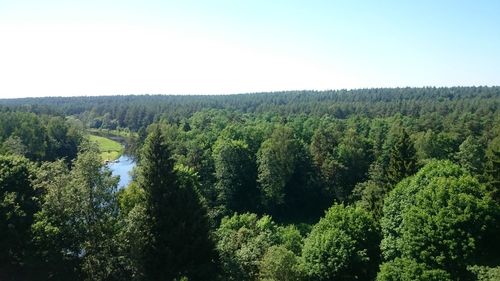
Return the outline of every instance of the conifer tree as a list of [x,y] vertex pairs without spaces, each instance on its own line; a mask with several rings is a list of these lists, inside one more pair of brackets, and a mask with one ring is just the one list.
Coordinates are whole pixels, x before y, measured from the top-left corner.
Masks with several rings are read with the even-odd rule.
[[399,133],[396,136],[393,144],[390,150],[389,163],[387,173],[387,179],[391,184],[395,184],[404,178],[409,176],[415,173],[417,169],[416,164],[416,160],[415,151],[413,143],[405,129],[401,129]]
[[149,221],[149,230],[152,238],[144,247],[144,253],[143,264],[147,278],[151,280],[173,280],[186,277],[190,280],[209,280],[213,274],[214,266],[214,245],[210,238],[208,221],[205,208],[201,203],[197,192],[191,185],[183,183],[174,170],[174,162],[171,156],[171,152],[163,137],[159,127],[155,127],[146,140],[141,161],[139,184],[145,191],[146,199],[146,210]]

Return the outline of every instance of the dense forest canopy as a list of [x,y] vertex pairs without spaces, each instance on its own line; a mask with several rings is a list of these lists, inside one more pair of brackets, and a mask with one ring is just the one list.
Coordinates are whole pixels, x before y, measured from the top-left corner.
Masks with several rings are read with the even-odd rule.
[[[164,96],[160,95],[81,97],[55,97],[0,100],[0,280],[409,280],[499,280],[500,269],[500,87],[456,87],[452,88],[413,88],[283,92],[212,96]],[[88,130],[130,135],[131,150],[138,164],[129,187],[116,191],[117,181],[101,163],[94,145],[86,137]]]
[[223,109],[235,112],[260,114],[269,113],[285,116],[301,114],[316,116],[322,116],[326,114],[333,117],[342,119],[354,115],[362,115],[368,117],[386,117],[399,113],[403,115],[418,116],[431,113],[447,114],[451,111],[457,110],[478,113],[496,112],[499,105],[498,98],[500,87],[457,87],[453,88],[410,88],[321,91],[300,91],[211,96],[140,95],[136,96],[61,97],[9,99],[0,99],[0,104],[7,106],[12,109],[51,114],[76,115],[93,127],[125,127],[136,130],[162,118],[177,122],[192,115],[200,110],[213,109]]

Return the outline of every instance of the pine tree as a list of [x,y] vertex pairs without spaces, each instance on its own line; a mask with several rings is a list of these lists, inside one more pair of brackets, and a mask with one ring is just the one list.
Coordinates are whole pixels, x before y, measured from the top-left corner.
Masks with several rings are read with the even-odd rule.
[[387,176],[388,180],[391,184],[395,184],[404,178],[409,176],[416,172],[417,169],[416,164],[416,154],[413,143],[405,129],[401,129],[397,136],[396,136],[393,144],[390,150],[389,163],[387,172]]
[[173,280],[186,277],[190,280],[209,280],[214,270],[214,245],[210,238],[208,221],[205,208],[201,203],[198,194],[192,185],[186,184],[179,178],[174,170],[174,162],[171,156],[171,152],[162,135],[159,127],[155,127],[146,140],[141,161],[141,166],[139,184],[145,191],[146,197],[146,211],[149,218],[150,233],[152,238],[144,248],[143,264],[146,276],[151,280]]

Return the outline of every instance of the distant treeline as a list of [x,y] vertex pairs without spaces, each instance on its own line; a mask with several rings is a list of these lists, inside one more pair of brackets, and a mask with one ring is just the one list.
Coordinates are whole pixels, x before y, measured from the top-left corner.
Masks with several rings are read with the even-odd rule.
[[63,115],[76,115],[91,127],[113,129],[117,127],[126,128],[135,131],[161,119],[166,119],[172,122],[178,122],[191,116],[196,112],[206,109],[221,109],[246,113],[253,113],[286,116],[301,114],[320,116],[326,115],[342,119],[355,115],[370,117],[387,117],[397,113],[410,116],[418,116],[431,113],[440,114],[448,114],[454,111],[484,114],[497,112],[499,107],[500,87],[469,87],[435,88],[421,88],[370,89],[323,91],[296,91],[231,95],[195,95],[191,96],[161,95],[113,96],[85,97],[61,97],[6,99],[0,100],[0,104],[14,110],[23,110],[40,114]]

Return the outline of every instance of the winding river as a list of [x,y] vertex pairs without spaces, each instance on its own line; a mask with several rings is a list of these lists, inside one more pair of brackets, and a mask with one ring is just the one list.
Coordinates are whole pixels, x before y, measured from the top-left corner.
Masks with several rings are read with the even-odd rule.
[[120,179],[118,185],[118,189],[121,189],[125,187],[129,184],[132,179],[131,177],[131,173],[136,164],[134,160],[130,157],[126,155],[122,155],[116,160],[106,165],[111,169],[113,176],[119,176]]

